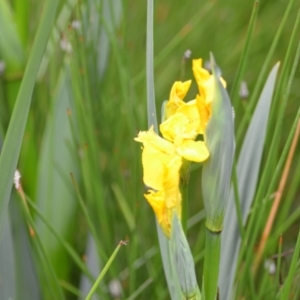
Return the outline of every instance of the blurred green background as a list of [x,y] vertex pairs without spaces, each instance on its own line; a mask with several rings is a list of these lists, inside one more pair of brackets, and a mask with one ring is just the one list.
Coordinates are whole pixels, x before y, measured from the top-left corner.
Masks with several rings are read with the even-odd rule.
[[[146,63],[146,1],[114,0],[67,0],[60,0],[55,22],[43,59],[34,91],[18,164],[23,190],[35,206],[29,205],[35,226],[35,236],[28,235],[28,215],[24,213],[21,197],[14,190],[10,199],[8,228],[1,241],[0,258],[0,299],[13,295],[17,299],[74,299],[86,294],[91,284],[121,239],[130,241],[122,248],[97,292],[102,299],[169,299],[158,246],[154,215],[144,198],[140,145],[133,140],[139,131],[147,129],[145,61]],[[159,117],[162,102],[168,99],[173,81],[192,79],[191,59],[200,57],[207,61],[212,51],[226,81],[229,94],[236,75],[254,3],[250,0],[204,1],[155,0],[154,25],[154,66],[156,103]],[[44,1],[28,0],[0,0],[0,140],[2,145],[37,27],[41,20]],[[236,146],[239,151],[246,128],[240,126],[263,64],[288,5],[287,1],[259,1],[258,12],[243,80],[248,84],[249,96],[243,99],[237,94],[232,97],[236,120],[236,131],[241,130]],[[284,234],[283,250],[291,250],[294,246],[299,227],[299,154],[298,146],[285,191],[284,199],[273,228],[273,241],[266,249],[266,257],[276,254],[279,235]],[[189,191],[189,240],[195,259],[198,279],[201,283],[204,248],[204,218],[200,184],[201,168],[195,168],[191,176]],[[286,108],[278,147],[270,150],[270,143],[276,123],[276,113],[270,118],[262,168],[270,151],[274,151],[274,161],[278,161],[299,107],[299,69],[297,69]],[[299,7],[299,1],[293,1],[292,7],[270,60],[263,81],[275,63],[284,60]],[[253,280],[257,294],[255,299],[265,299],[261,282],[269,274],[262,268]],[[251,299],[247,278],[241,285],[237,299]],[[283,258],[282,277],[286,274],[290,260],[289,256]],[[194,83],[186,99],[194,99],[197,89]],[[273,113],[278,107],[285,92],[279,91],[278,100],[273,107]],[[111,290],[112,279],[119,284],[115,296]],[[279,283],[270,280],[269,288],[275,290]],[[291,213],[296,210],[292,224],[286,223]],[[186,50],[191,50],[191,58],[183,59]],[[292,52],[293,58],[297,47],[293,43]],[[38,209],[47,221],[40,218]],[[247,249],[254,255],[256,249]],[[70,174],[74,176],[73,183]]]

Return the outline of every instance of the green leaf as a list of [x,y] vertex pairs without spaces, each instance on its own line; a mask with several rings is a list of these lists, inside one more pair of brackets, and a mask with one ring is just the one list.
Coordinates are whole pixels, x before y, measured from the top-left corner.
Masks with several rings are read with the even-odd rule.
[[[37,300],[41,299],[41,293],[39,277],[38,277],[36,269],[37,264],[35,264],[34,258],[37,258],[33,255],[37,252],[32,251],[32,244],[34,237],[30,236],[29,232],[29,223],[26,219],[23,212],[24,206],[20,197],[13,193],[10,205],[10,210],[11,224],[13,236],[13,245],[14,251],[9,255],[13,255],[16,277],[16,285],[15,290],[18,296],[14,299],[25,300]],[[8,259],[8,254],[5,258]]]
[[211,106],[212,113],[205,130],[205,141],[210,154],[209,158],[203,163],[202,178],[202,189],[204,204],[206,215],[206,227],[210,230],[216,232],[222,231],[223,225],[223,219],[229,195],[231,175],[233,159],[235,150],[234,129],[234,118],[231,103],[228,95],[220,80],[220,74],[217,74],[218,71],[212,56],[211,63],[213,67],[213,71],[215,94]]
[[[53,111],[47,122],[44,138],[42,143],[38,174],[37,195],[37,205],[47,220],[62,237],[69,241],[73,235],[76,224],[73,220],[75,219],[78,207],[78,203],[74,200],[75,196],[75,192],[71,184],[69,173],[76,173],[76,167],[70,152],[72,148],[72,135],[67,114],[67,110],[71,104],[71,97],[69,93],[68,75],[62,71],[58,84],[57,93],[54,97]],[[58,277],[66,279],[71,267],[70,258],[62,247],[60,242],[54,237],[42,220],[38,219],[37,224],[38,233],[45,248],[53,267],[59,275]]]
[[48,0],[45,4],[44,9],[34,42],[27,66],[26,67],[25,72],[19,91],[16,102],[3,146],[0,158],[0,238],[2,233],[6,215],[13,180],[13,176],[16,168],[21,146],[31,100],[33,90],[37,74],[51,29],[54,21],[58,0]]
[[0,279],[1,277],[0,286],[0,299],[16,299],[16,283],[15,264],[13,252],[13,245],[10,222],[10,217],[6,217],[4,225],[2,241],[0,245]]
[[199,290],[197,283],[194,264],[193,257],[188,243],[185,235],[183,231],[181,223],[178,218],[176,214],[174,213],[172,224],[171,238],[170,243],[170,248],[173,267],[177,275],[179,284],[180,284],[182,293],[186,299],[196,299],[197,290]]
[[[262,155],[271,103],[274,90],[277,72],[279,67],[279,62],[273,68],[269,75],[261,94],[257,105],[246,134],[239,157],[237,165],[238,190],[241,201],[242,218],[244,223],[246,222],[256,189]],[[238,228],[238,222],[235,205],[233,188],[231,188],[229,201],[225,215],[224,225],[224,229],[222,233],[222,245],[220,271],[219,277],[220,295],[221,299],[232,299],[231,295],[233,287],[233,283],[236,269],[237,257],[241,240],[240,234]]]
[[17,28],[13,18],[13,13],[7,1],[0,1],[0,41],[1,39],[0,48],[0,55],[2,59],[5,62],[8,74],[6,75],[10,75],[15,72],[23,70],[24,62],[25,64],[25,59],[24,50],[18,34]]

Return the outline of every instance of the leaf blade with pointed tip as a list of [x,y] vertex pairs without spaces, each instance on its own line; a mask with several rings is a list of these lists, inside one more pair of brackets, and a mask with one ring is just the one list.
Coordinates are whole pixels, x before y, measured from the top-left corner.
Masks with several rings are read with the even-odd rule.
[[[269,75],[261,94],[257,105],[246,134],[239,157],[237,165],[238,190],[241,201],[241,205],[243,224],[246,221],[255,193],[263,150],[272,98],[275,86],[276,77],[279,66],[278,62],[273,68]],[[235,205],[233,188],[231,188],[229,200],[225,216],[224,225],[224,229],[222,233],[222,246],[220,268],[219,278],[220,294],[220,299],[230,299],[233,286],[239,248],[241,238],[238,229],[238,223]]]

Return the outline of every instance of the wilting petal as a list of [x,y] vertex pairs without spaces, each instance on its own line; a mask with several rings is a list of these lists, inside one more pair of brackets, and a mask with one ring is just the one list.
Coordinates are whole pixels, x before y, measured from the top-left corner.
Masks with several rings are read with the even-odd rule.
[[202,162],[206,160],[209,156],[209,152],[207,148],[205,143],[202,141],[200,141],[184,140],[181,146],[176,148],[177,153],[185,159],[189,161],[198,162]]

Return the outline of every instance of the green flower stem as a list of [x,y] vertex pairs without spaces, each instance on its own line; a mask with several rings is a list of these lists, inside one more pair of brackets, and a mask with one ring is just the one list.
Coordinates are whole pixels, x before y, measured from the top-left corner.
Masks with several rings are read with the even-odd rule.
[[219,270],[220,255],[221,237],[221,232],[213,232],[206,228],[206,238],[205,249],[204,272],[204,300],[216,300],[218,280]]
[[188,211],[188,182],[182,182],[180,185],[180,189],[182,197],[182,214],[181,221],[183,230],[185,234],[187,233],[187,229]]

